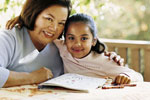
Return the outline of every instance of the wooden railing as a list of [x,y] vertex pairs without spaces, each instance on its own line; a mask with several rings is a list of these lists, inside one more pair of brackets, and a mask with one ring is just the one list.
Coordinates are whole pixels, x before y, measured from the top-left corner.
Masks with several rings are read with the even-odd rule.
[[107,46],[108,51],[114,51],[118,54],[123,58],[124,58],[125,62],[125,64],[128,64],[128,66],[136,71],[140,72],[143,76],[144,77],[144,81],[150,81],[150,41],[140,41],[128,40],[124,40],[108,39],[100,39],[100,41],[104,42]]

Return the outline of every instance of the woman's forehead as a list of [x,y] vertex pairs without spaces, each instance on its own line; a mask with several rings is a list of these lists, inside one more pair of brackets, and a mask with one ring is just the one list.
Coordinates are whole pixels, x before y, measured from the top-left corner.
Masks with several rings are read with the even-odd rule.
[[65,22],[68,16],[68,8],[60,5],[52,5],[50,6],[43,11],[42,13],[52,16],[54,18],[61,20],[65,20]]

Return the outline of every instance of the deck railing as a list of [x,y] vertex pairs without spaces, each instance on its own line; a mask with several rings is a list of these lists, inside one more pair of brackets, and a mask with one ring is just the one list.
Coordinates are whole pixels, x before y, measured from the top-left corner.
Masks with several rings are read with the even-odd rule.
[[108,51],[114,51],[118,53],[116,54],[119,54],[123,59],[124,57],[125,63],[126,64],[128,64],[130,68],[134,69],[134,70],[139,72],[142,73],[143,77],[144,77],[144,81],[150,81],[150,41],[140,41],[128,40],[124,40],[108,39],[99,39],[107,45]]

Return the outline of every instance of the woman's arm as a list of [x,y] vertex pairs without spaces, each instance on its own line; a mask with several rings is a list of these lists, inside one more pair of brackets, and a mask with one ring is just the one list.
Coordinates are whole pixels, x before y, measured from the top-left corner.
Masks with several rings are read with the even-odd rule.
[[[1,46],[0,55],[0,87],[7,87],[19,85],[32,84],[40,83],[41,82],[45,81],[53,76],[51,71],[50,70],[46,68],[42,68],[38,70],[34,71],[30,73],[24,72],[11,71],[8,69],[12,69],[16,67],[11,65],[13,65],[13,63],[17,63],[20,61],[16,61],[15,57],[17,57],[21,56],[15,53],[19,53],[19,50],[15,47],[19,47],[19,45],[16,46],[17,40],[14,39],[16,39],[14,35],[9,34],[8,32],[13,32],[15,31],[10,31],[6,30],[8,31],[4,30],[6,31],[0,31],[0,48]],[[18,50],[18,51],[16,51],[14,50]],[[18,66],[15,64],[14,64],[14,65]],[[30,71],[29,69],[28,71]]]
[[122,58],[114,52],[108,52],[106,51],[104,52],[105,56],[109,57],[110,60],[112,60],[118,64],[118,65],[123,66],[124,64],[124,59]]
[[8,87],[20,85],[24,85],[37,84],[45,81],[53,77],[53,76],[52,72],[48,69],[44,67],[43,67],[38,70],[34,71],[30,73],[26,72],[20,72],[10,71],[10,73],[8,79],[4,85],[3,87]]

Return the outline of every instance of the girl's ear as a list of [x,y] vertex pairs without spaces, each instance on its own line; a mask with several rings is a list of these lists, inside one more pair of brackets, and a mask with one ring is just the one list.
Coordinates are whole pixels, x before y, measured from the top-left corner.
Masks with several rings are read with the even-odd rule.
[[95,46],[97,42],[97,38],[94,38],[93,41],[92,46]]

